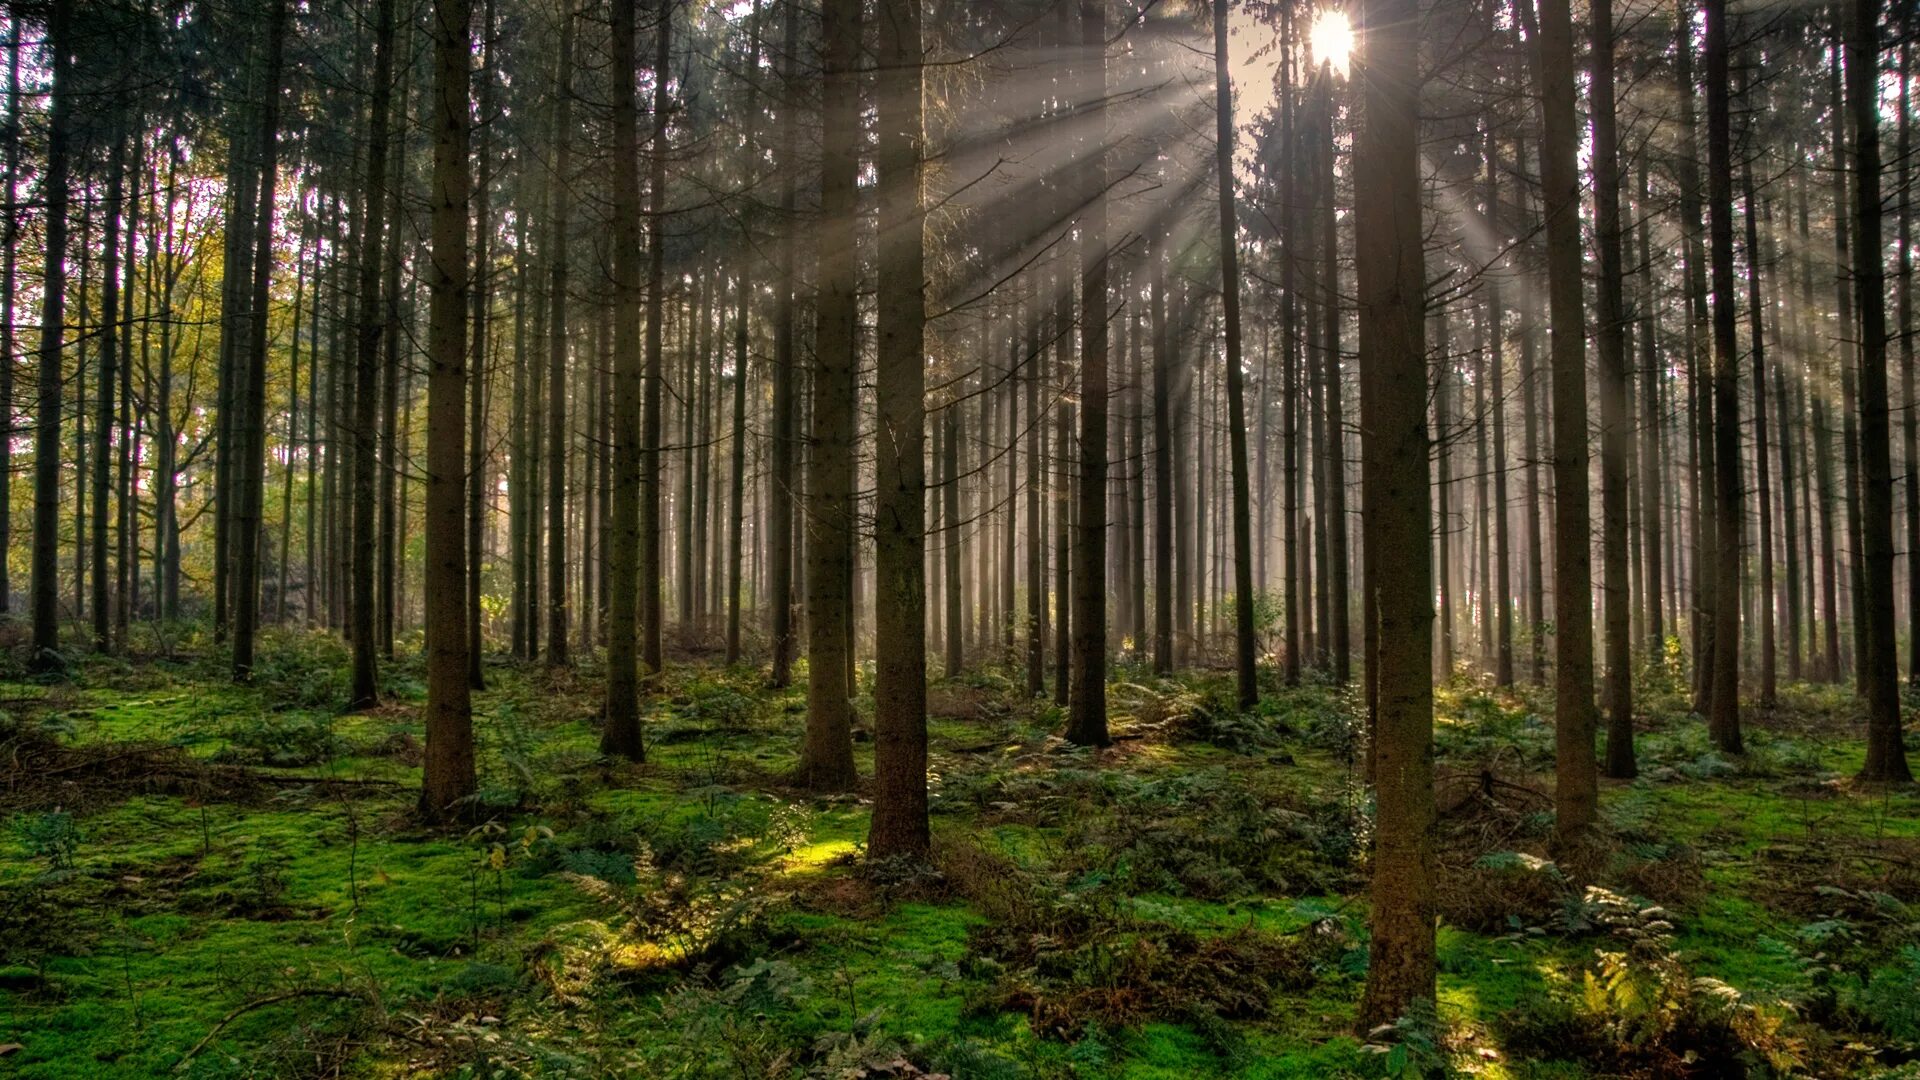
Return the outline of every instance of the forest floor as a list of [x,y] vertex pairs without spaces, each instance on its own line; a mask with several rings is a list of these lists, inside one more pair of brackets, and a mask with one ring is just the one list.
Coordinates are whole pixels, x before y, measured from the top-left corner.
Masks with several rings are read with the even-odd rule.
[[1541,695],[1492,693],[1464,677],[1442,688],[1437,714],[1440,1010],[1370,1034],[1353,1032],[1366,963],[1366,856],[1371,810],[1356,770],[1357,702],[1330,687],[1270,688],[1256,714],[1234,711],[1226,672],[1161,681],[1123,664],[1111,690],[1115,746],[1095,753],[1059,741],[1060,709],[1028,701],[1001,672],[938,681],[930,688],[935,866],[870,865],[860,856],[869,807],[859,795],[811,799],[787,783],[804,715],[804,689],[766,690],[763,673],[698,662],[674,664],[648,718],[649,761],[620,767],[598,758],[595,675],[495,665],[474,709],[483,787],[472,831],[425,831],[412,816],[421,746],[419,668],[405,659],[389,671],[390,705],[340,716],[347,657],[331,637],[271,634],[254,687],[231,687],[203,644],[200,659],[85,660],[63,681],[0,680],[0,1077],[273,1076],[1002,1077],[1920,1075],[1920,793],[1853,784],[1863,753],[1859,712],[1844,690],[1794,684],[1772,710],[1751,709],[1744,758],[1714,753],[1663,665],[1641,672],[1640,779],[1603,784],[1604,837],[1577,873],[1550,863],[1552,731]]

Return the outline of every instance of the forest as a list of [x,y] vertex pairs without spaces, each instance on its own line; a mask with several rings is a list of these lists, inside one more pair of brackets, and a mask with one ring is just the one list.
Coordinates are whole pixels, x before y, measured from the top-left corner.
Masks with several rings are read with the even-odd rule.
[[1920,397],[1916,386],[1914,0],[1,0],[0,211],[0,1077],[637,1077],[673,1080],[1920,1078]]

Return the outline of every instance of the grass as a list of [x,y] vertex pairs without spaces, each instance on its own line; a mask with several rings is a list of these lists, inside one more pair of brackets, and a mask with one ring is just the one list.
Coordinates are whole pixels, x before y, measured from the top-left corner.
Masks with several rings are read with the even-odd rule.
[[[424,831],[409,813],[418,772],[420,680],[411,657],[389,671],[389,703],[365,715],[336,715],[342,649],[321,635],[273,634],[255,687],[233,688],[211,660],[86,662],[67,683],[4,682],[13,739],[45,731],[69,752],[104,757],[159,744],[221,782],[196,788],[129,777],[8,791],[0,852],[0,1045],[0,1070],[19,1077],[397,1075],[889,1076],[917,1067],[963,1077],[1385,1076],[1393,1062],[1352,1033],[1367,960],[1365,863],[1370,807],[1353,771],[1354,700],[1328,687],[1270,688],[1255,716],[1217,710],[1228,679],[1214,672],[1163,682],[1129,670],[1113,693],[1117,747],[1094,755],[1050,739],[1059,717],[994,673],[935,683],[931,722],[936,871],[862,866],[868,809],[861,797],[813,798],[791,788],[805,690],[767,691],[753,670],[677,665],[648,707],[649,762],[622,766],[597,758],[596,675],[497,665],[475,703],[483,823],[470,831]],[[1920,800],[1913,791],[1855,788],[1860,729],[1849,701],[1827,688],[1795,686],[1750,728],[1745,760],[1719,758],[1685,715],[1650,714],[1639,737],[1641,780],[1606,783],[1602,799],[1613,855],[1601,882],[1669,912],[1672,955],[1756,1003],[1790,1005],[1804,1073],[1862,1076],[1920,1053],[1898,1019],[1872,1013],[1867,986],[1920,931]],[[1543,854],[1548,822],[1530,791],[1550,791],[1552,730],[1537,693],[1498,693],[1460,678],[1438,694],[1442,891],[1437,1050],[1400,1068],[1521,1079],[1657,1073],[1647,1057],[1543,1053],[1527,1042],[1526,1018],[1545,1000],[1575,1000],[1608,934],[1582,924],[1576,890],[1530,899],[1486,860],[1508,850]],[[1877,894],[1907,914],[1875,915],[1850,898]],[[1271,985],[1263,1001],[1233,1008],[1235,987]],[[1497,799],[1474,794],[1482,776],[1499,777]],[[1820,954],[1809,933],[1851,943]],[[1207,952],[1238,940],[1253,953]]]

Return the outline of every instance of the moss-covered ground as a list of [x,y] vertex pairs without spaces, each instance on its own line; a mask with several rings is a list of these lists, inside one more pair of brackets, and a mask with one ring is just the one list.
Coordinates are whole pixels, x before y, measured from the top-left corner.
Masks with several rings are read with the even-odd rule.
[[1269,687],[1256,714],[1232,710],[1224,673],[1160,680],[1123,663],[1111,691],[1115,746],[1095,753],[1061,743],[1058,713],[991,669],[932,685],[933,866],[872,865],[861,852],[869,807],[860,793],[813,798],[788,783],[804,718],[804,687],[768,690],[763,671],[678,662],[647,706],[648,761],[624,766],[597,757],[597,674],[495,664],[474,709],[483,783],[469,830],[429,831],[414,819],[423,681],[404,647],[381,709],[343,716],[345,653],[323,635],[273,634],[254,686],[232,687],[212,656],[83,662],[64,679],[0,684],[0,1076],[190,1076],[1127,1077],[1911,1075],[1920,1052],[1920,794],[1856,784],[1862,721],[1845,690],[1793,684],[1774,708],[1749,710],[1747,755],[1714,753],[1663,667],[1641,673],[1640,778],[1603,784],[1603,834],[1577,867],[1550,862],[1552,734],[1547,697],[1458,679],[1441,689],[1437,708],[1439,1009],[1385,1031],[1354,1031],[1367,960],[1365,869],[1371,824],[1357,702],[1332,686]]

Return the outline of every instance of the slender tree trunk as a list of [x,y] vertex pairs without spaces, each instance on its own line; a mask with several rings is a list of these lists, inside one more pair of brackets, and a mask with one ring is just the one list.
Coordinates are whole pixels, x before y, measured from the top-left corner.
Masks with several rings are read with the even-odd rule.
[[0,430],[6,434],[0,438],[0,619],[12,612],[11,574],[13,441],[18,417],[14,402],[14,368],[16,363],[15,300],[19,230],[18,214],[12,211],[18,201],[21,140],[20,136],[21,92],[19,76],[20,67],[21,23],[17,16],[10,17],[7,44],[8,67],[5,130],[5,204],[10,210],[0,221]]
[[1591,581],[1584,314],[1583,309],[1572,28],[1568,0],[1543,0],[1539,7],[1540,30],[1537,69],[1543,99],[1542,190],[1546,225],[1551,339],[1554,488],[1554,602],[1556,773],[1556,842],[1563,846],[1578,844],[1597,818],[1597,773],[1595,760]]
[[264,496],[265,440],[265,387],[269,339],[268,316],[273,263],[273,231],[277,169],[279,102],[287,19],[286,0],[276,0],[270,17],[264,103],[261,111],[258,213],[247,368],[243,375],[242,447],[237,465],[240,503],[235,520],[235,567],[233,677],[237,683],[251,681],[259,610],[260,542]]
[[816,342],[813,394],[813,432],[808,463],[807,564],[809,684],[807,722],[800,777],[806,787],[819,791],[846,790],[857,781],[851,743],[852,707],[843,673],[848,668],[853,607],[850,584],[855,570],[855,407],[857,364],[856,179],[859,165],[860,97],[856,66],[861,34],[860,0],[826,0],[823,9],[823,122]]
[[1866,781],[1907,783],[1913,780],[1904,751],[1894,612],[1894,554],[1886,324],[1879,117],[1879,0],[1850,0],[1846,25],[1846,71],[1848,108],[1854,136],[1854,271],[1861,299],[1861,351],[1860,355],[1863,578],[1866,590],[1856,605],[1866,625],[1863,693],[1868,711],[1867,753],[1859,777]]
[[607,625],[607,698],[600,752],[637,761],[644,759],[644,743],[639,717],[637,657],[638,575],[641,544],[640,519],[642,492],[640,286],[641,221],[635,0],[611,0],[612,148],[613,347],[612,364],[614,471],[606,577],[609,594]]
[[[352,681],[349,708],[362,709],[376,705],[378,692],[374,605],[375,409],[384,306],[381,300],[382,230],[377,224],[361,236],[359,271],[360,320],[356,330],[356,412],[353,433],[356,444],[353,508],[354,516],[352,659]],[[375,16],[375,64],[366,179],[367,222],[384,222],[388,180],[389,124],[394,82],[393,56],[396,37],[396,0],[378,0]],[[400,243],[397,230],[392,242]]]
[[[1502,269],[1494,266],[1488,280],[1488,308],[1493,449],[1495,577],[1490,590],[1497,608],[1497,621],[1494,674],[1497,687],[1510,687],[1514,681],[1510,537],[1508,515],[1508,475],[1505,372],[1505,318],[1501,288],[1504,277]],[[1500,211],[1498,181],[1499,160],[1495,136],[1490,126],[1486,136],[1485,153],[1487,176],[1485,201],[1489,217],[1497,222]],[[1343,580],[1336,582],[1336,596],[1345,596],[1345,585]],[[1336,474],[1335,499],[1344,486],[1343,479]],[[1343,572],[1344,552],[1335,572]]]
[[1377,652],[1365,660],[1376,681],[1378,702],[1372,753],[1378,822],[1373,858],[1370,959],[1358,1024],[1362,1032],[1405,1015],[1416,1002],[1432,1002],[1435,992],[1432,724],[1432,588],[1427,416],[1421,194],[1419,163],[1419,10],[1411,0],[1365,0],[1362,9],[1358,71],[1361,94],[1354,148],[1356,260],[1362,371],[1363,544],[1370,556],[1366,583],[1378,621]]
[[568,455],[566,363],[568,340],[568,238],[571,189],[572,66],[573,14],[569,3],[562,8],[558,68],[555,84],[552,218],[549,251],[549,286],[547,426],[547,642],[546,662],[549,667],[568,666],[569,613],[567,599],[566,467]]
[[1744,243],[1748,302],[1750,355],[1753,372],[1753,407],[1754,460],[1758,501],[1758,602],[1761,685],[1759,704],[1768,709],[1777,703],[1777,661],[1776,648],[1772,488],[1767,454],[1768,444],[1766,396],[1766,335],[1763,316],[1768,309],[1762,293],[1760,231],[1761,208],[1755,196],[1751,155],[1741,163],[1745,225]]
[[[1899,61],[1900,89],[1896,156],[1898,164],[1896,315],[1895,335],[1899,342],[1904,409],[1902,428],[1905,469],[1905,536],[1907,548],[1908,684],[1920,688],[1920,417],[1920,398],[1916,398],[1914,327],[1912,315],[1912,186],[1911,41],[1902,41]],[[1785,458],[1786,429],[1782,420],[1782,453]],[[0,481],[0,500],[4,500],[4,481]],[[0,521],[0,536],[4,535],[4,521]],[[4,587],[4,577],[0,577],[0,592]],[[1776,364],[1776,383],[1781,378]],[[1783,485],[1788,482],[1783,469]]]
[[1250,487],[1242,365],[1237,223],[1233,173],[1234,134],[1227,34],[1228,0],[1213,0],[1216,92],[1216,148],[1223,306],[1226,352],[1226,382],[1231,464],[1237,692],[1240,708],[1249,710],[1259,701],[1256,674],[1253,598]]
[[661,413],[664,384],[662,343],[665,273],[666,164],[671,110],[669,66],[672,16],[676,0],[658,0],[655,32],[653,136],[648,155],[649,172],[647,318],[641,424],[642,470],[640,577],[641,601],[641,658],[650,682],[663,672],[662,538],[661,469],[662,422]]
[[[1592,170],[1600,277],[1595,312],[1601,415],[1601,456],[1605,682],[1604,695],[1608,720],[1605,771],[1610,778],[1627,779],[1637,774],[1633,742],[1631,625],[1631,597],[1628,585],[1628,465],[1633,449],[1626,354],[1619,168],[1615,110],[1613,6],[1611,0],[1592,0],[1590,7]],[[1569,534],[1585,547],[1585,532]]]
[[887,646],[876,651],[874,808],[868,842],[869,858],[924,858],[930,842],[927,784],[924,498],[925,416],[923,166],[925,147],[920,0],[881,0],[877,10],[879,40],[877,77],[879,222],[875,547],[876,635]]
[[119,336],[115,322],[119,312],[120,266],[120,220],[124,189],[125,135],[116,130],[112,137],[114,143],[108,164],[101,291],[100,358],[92,435],[92,463],[91,610],[94,652],[105,653],[111,649],[111,622],[109,568],[109,498],[111,491],[110,469],[115,398],[119,363]]
[[[1106,711],[1106,561],[1109,400],[1107,216],[1107,169],[1105,148],[1106,36],[1105,0],[1080,0],[1081,46],[1088,52],[1080,70],[1084,99],[1094,103],[1097,122],[1083,169],[1087,204],[1080,220],[1080,263],[1081,275],[1080,464],[1073,525],[1072,669],[1066,737],[1078,745],[1105,746],[1109,741]],[[1244,452],[1240,477],[1245,487]]]
[[1151,274],[1150,319],[1153,348],[1154,476],[1154,672],[1159,675],[1172,675],[1174,664],[1173,633],[1174,597],[1174,532],[1173,511],[1175,486],[1172,372],[1173,360],[1168,336],[1165,269],[1168,257],[1164,238],[1156,238],[1148,253]]
[[492,264],[490,250],[493,228],[490,197],[492,180],[491,137],[494,122],[492,52],[495,29],[494,0],[485,0],[481,21],[481,42],[479,102],[478,172],[473,192],[474,212],[474,270],[471,282],[471,325],[468,366],[469,392],[466,618],[469,688],[484,691],[483,648],[482,572],[485,555],[485,531],[492,489],[488,449],[487,408],[491,386],[489,362]]
[[1642,263],[1640,279],[1640,364],[1642,371],[1640,465],[1641,534],[1645,580],[1647,649],[1649,657],[1659,662],[1664,657],[1665,641],[1662,598],[1662,515],[1661,454],[1663,370],[1656,344],[1658,320],[1648,193],[1649,154],[1641,154],[1638,163],[1635,209],[1638,220],[1637,245]]
[[1716,536],[1714,640],[1709,731],[1716,745],[1728,753],[1742,753],[1738,696],[1740,617],[1741,470],[1738,391],[1738,353],[1732,254],[1732,188],[1727,0],[1705,0],[1706,36],[1705,61],[1708,107],[1708,196],[1713,308],[1714,495]]
[[465,492],[462,408],[464,403],[468,256],[471,0],[435,0],[435,99],[428,109],[434,141],[431,202],[432,247],[428,344],[428,427],[426,515],[427,676],[426,743],[420,811],[431,822],[465,815],[465,800],[475,789],[464,591],[465,580],[462,500]]
[[793,500],[797,476],[795,453],[797,444],[795,335],[796,311],[796,263],[795,246],[798,160],[797,57],[799,46],[797,5],[789,2],[785,6],[781,69],[785,97],[780,107],[781,136],[779,154],[781,185],[774,328],[771,457],[766,524],[771,648],[771,686],[787,687],[795,644],[792,622],[794,592],[793,569],[795,561]]

